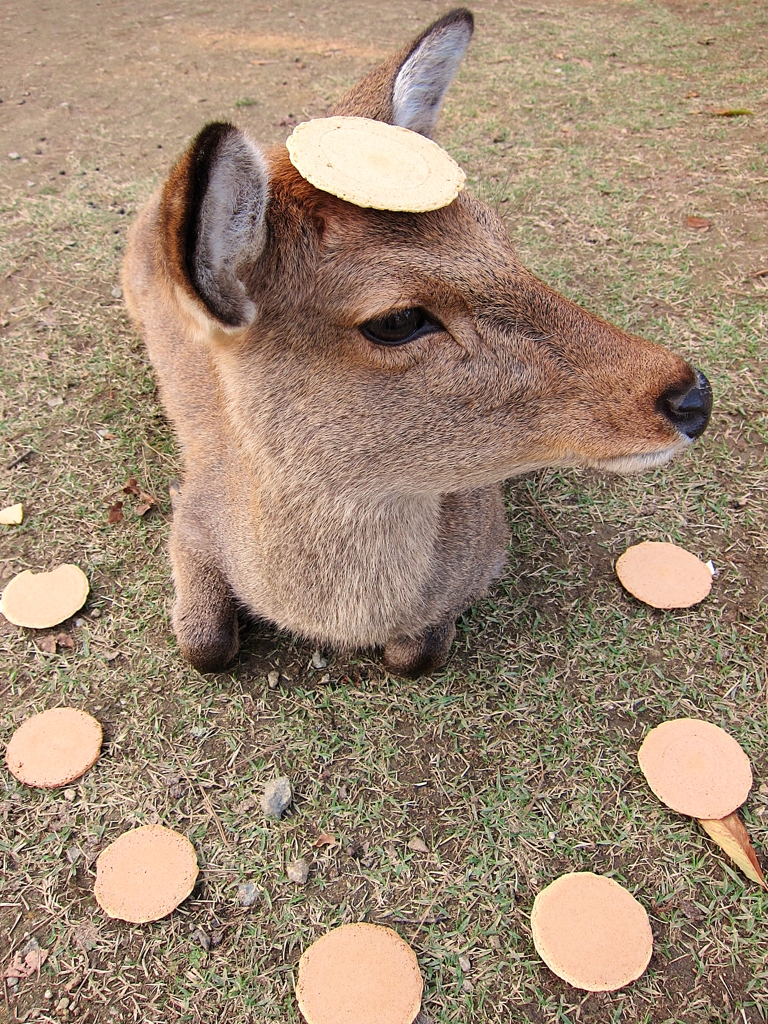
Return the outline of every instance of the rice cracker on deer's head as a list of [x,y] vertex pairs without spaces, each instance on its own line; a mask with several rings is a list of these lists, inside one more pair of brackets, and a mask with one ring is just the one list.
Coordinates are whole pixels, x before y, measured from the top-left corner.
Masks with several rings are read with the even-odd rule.
[[[675,354],[589,314],[541,282],[516,257],[499,217],[464,190],[421,212],[372,208],[341,188],[317,188],[294,166],[284,145],[264,151],[229,123],[205,126],[134,225],[124,269],[124,290],[132,316],[144,335],[185,460],[185,479],[175,496],[171,548],[176,595],[172,621],[182,650],[200,670],[221,669],[238,653],[238,608],[316,642],[341,648],[380,647],[391,670],[412,675],[436,668],[447,659],[458,615],[486,590],[504,563],[507,532],[500,485],[505,478],[540,467],[587,466],[622,472],[659,466],[687,448],[708,424],[712,395],[705,377]],[[472,15],[460,8],[443,17],[363,79],[333,109],[331,117],[365,118],[431,137],[443,98],[471,38]]]

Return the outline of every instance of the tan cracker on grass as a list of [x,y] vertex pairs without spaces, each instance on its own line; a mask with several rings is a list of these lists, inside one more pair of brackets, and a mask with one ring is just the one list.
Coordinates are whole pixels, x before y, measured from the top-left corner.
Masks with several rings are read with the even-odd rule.
[[536,896],[531,916],[531,926],[534,944],[539,955],[554,973],[575,987],[589,991],[614,991],[639,978],[645,970],[651,958],[653,941],[649,920],[643,907],[629,892],[612,879],[589,872],[576,872],[559,877]]
[[7,619],[15,625],[40,629],[57,625],[63,622],[82,607],[89,593],[89,584],[86,574],[76,565],[66,563],[49,572],[37,573],[26,570],[12,578],[3,592],[0,602],[0,610]]
[[691,553],[676,545],[664,542],[643,542],[631,547],[619,557],[616,563],[616,572],[621,583],[637,599],[655,608],[664,609],[687,608],[700,602],[710,593],[712,582],[712,574],[708,566]]
[[96,719],[84,712],[74,708],[56,708],[33,716],[26,720],[12,736],[6,751],[6,763],[13,776],[25,785],[46,788],[55,788],[68,784],[83,775],[98,759],[102,743],[102,727]]
[[652,791],[667,806],[680,813],[701,819],[722,819],[737,809],[746,799],[752,784],[752,773],[749,759],[736,740],[718,726],[703,720],[684,718],[662,723],[648,733],[638,752],[638,761]]
[[160,825],[146,825],[125,833],[100,853],[96,866],[97,872],[94,894],[100,906],[110,917],[135,923],[144,923],[160,919],[170,913],[191,893],[198,875],[198,865],[194,848],[186,837]]
[[358,923],[344,925],[329,932],[312,944],[302,955],[299,964],[296,994],[300,1010],[308,1024],[412,1024],[420,1011],[423,983],[416,956],[408,944],[392,929],[372,924]]
[[302,176],[317,188],[358,206],[393,211],[424,212],[441,208],[452,202],[464,186],[465,176],[458,164],[444,150],[431,140],[410,130],[367,118],[334,116],[307,121],[297,125],[286,143],[291,161]]

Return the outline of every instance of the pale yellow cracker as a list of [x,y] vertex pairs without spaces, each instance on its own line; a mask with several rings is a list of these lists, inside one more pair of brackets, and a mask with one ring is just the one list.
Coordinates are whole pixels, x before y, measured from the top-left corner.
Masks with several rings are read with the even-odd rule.
[[299,963],[296,994],[300,1010],[308,1024],[412,1024],[420,1011],[423,983],[416,955],[407,943],[391,928],[364,923],[342,925],[320,937],[303,954]]
[[575,987],[589,991],[614,991],[639,978],[645,970],[652,956],[653,938],[647,913],[640,903],[625,889],[612,879],[589,872],[574,872],[559,877],[536,896],[531,915],[531,928],[535,948],[548,967],[559,977]]
[[721,728],[703,720],[684,718],[664,722],[649,732],[638,752],[638,761],[652,791],[666,805],[677,812],[701,819],[722,819],[737,809],[746,800],[752,784],[752,771],[748,757],[736,740]]
[[6,763],[10,771],[20,782],[33,787],[54,788],[68,784],[83,775],[98,759],[102,743],[102,728],[98,721],[86,713],[74,708],[56,708],[33,716],[26,720],[11,737],[6,752]]
[[434,142],[415,132],[368,118],[336,116],[308,121],[297,125],[286,144],[292,162],[302,176],[317,188],[358,206],[393,211],[424,212],[441,208],[452,202],[464,186],[465,174],[453,158]]
[[674,544],[662,542],[643,542],[627,549],[616,561],[616,572],[622,585],[636,598],[646,604],[659,609],[687,608],[703,600],[710,593],[712,582],[712,573],[708,566],[691,553]]
[[47,573],[34,573],[30,570],[26,570],[14,577],[7,585],[0,600],[0,612],[15,625],[40,629],[57,625],[66,620],[83,606],[89,593],[88,578],[80,568],[72,564],[64,564]]
[[99,904],[108,916],[134,923],[144,923],[157,920],[172,912],[191,893],[198,875],[198,865],[194,848],[186,837],[160,825],[147,825],[124,833],[101,853],[97,861],[94,894]]

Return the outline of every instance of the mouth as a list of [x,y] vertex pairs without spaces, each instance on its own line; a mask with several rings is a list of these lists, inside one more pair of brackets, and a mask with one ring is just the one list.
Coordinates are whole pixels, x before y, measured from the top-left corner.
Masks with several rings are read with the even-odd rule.
[[644,472],[667,464],[672,458],[681,453],[692,442],[686,439],[674,443],[665,449],[655,452],[621,456],[611,459],[597,461],[592,464],[594,468],[623,475]]

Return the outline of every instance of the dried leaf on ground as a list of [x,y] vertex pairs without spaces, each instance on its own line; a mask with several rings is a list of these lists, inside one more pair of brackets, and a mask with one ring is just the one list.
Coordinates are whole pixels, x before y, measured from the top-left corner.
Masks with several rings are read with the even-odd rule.
[[48,956],[48,950],[39,947],[35,941],[31,940],[23,950],[19,950],[15,953],[10,965],[4,970],[4,977],[23,979],[31,977],[39,971]]
[[754,116],[753,111],[747,109],[737,108],[724,108],[722,109],[707,109],[707,113],[713,116],[722,117]]
[[722,848],[746,876],[768,890],[768,886],[744,825],[736,811],[722,819],[699,819],[699,823],[714,842]]
[[312,845],[316,848],[320,848],[324,846],[331,846],[336,845],[337,841],[334,836],[325,832],[321,832],[317,839]]
[[138,497],[140,494],[140,490],[138,486],[138,482],[136,478],[130,477],[126,482],[122,489],[123,493],[132,495]]
[[115,524],[123,520],[123,502],[119,501],[111,505],[108,511],[107,520],[109,524]]
[[712,221],[706,218],[693,215],[691,216],[687,216],[685,222],[687,227],[697,230],[708,230],[712,225]]
[[41,651],[45,653],[52,654],[56,654],[56,640],[54,636],[50,635],[42,638],[38,641],[38,645]]
[[429,853],[429,848],[420,837],[414,837],[407,844],[408,848],[415,852],[422,853]]
[[99,931],[92,921],[88,920],[83,920],[73,929],[72,936],[75,943],[86,953],[97,946],[100,938]]

